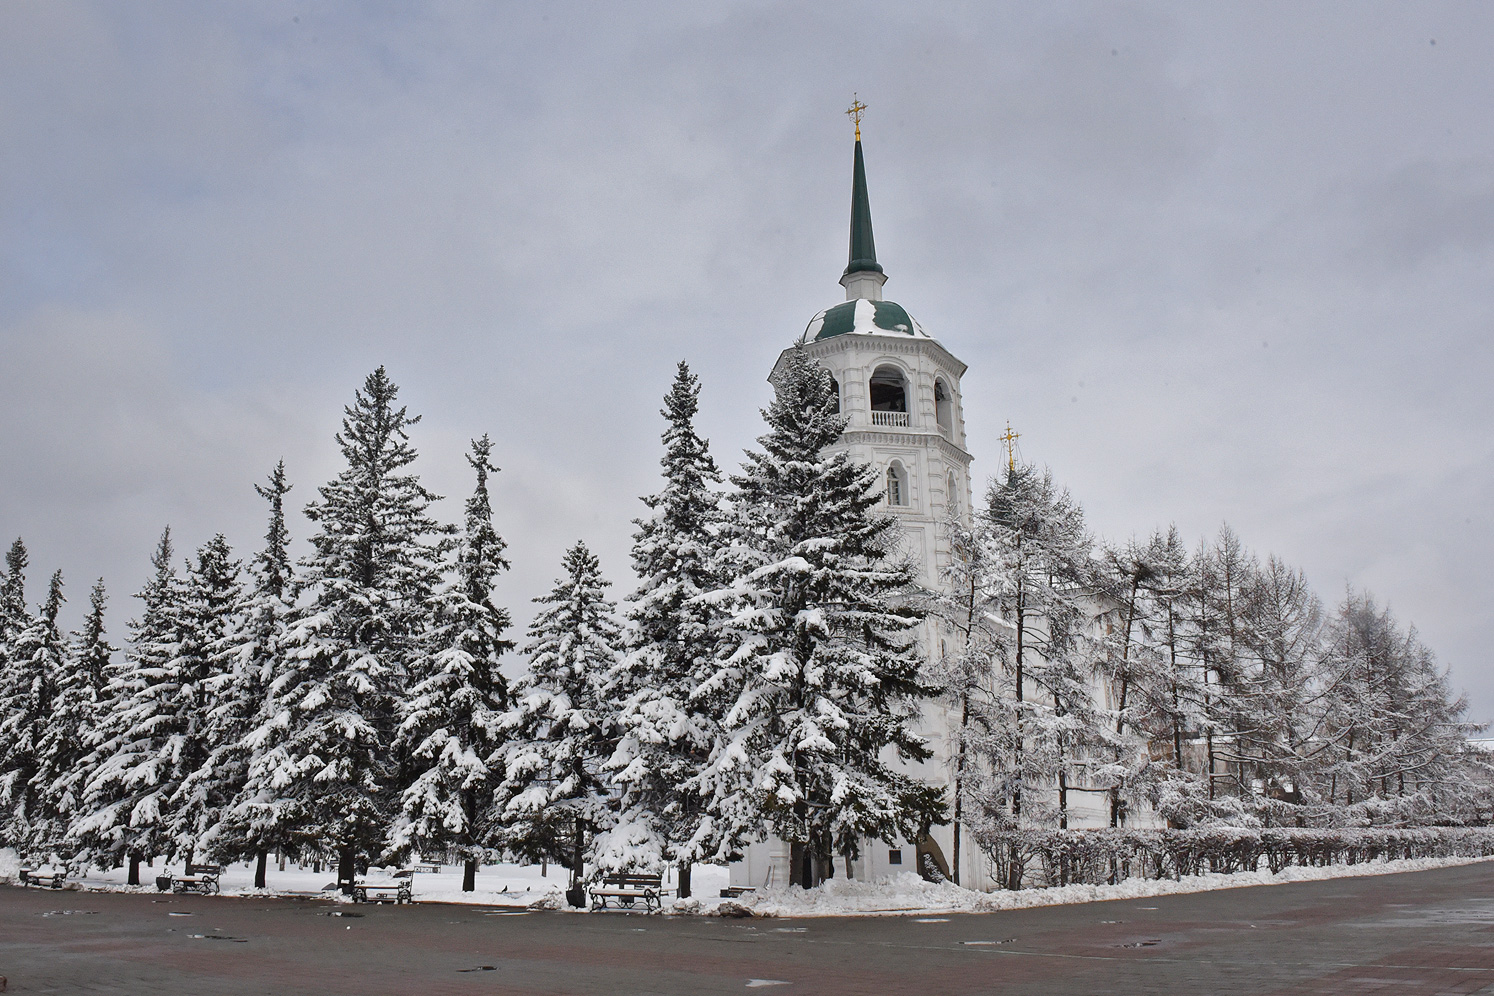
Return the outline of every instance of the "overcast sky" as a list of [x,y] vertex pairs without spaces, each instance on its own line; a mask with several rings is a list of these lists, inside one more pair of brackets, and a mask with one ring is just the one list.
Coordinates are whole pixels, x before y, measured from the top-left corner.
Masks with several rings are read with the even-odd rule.
[[121,640],[157,534],[169,522],[185,553],[222,530],[245,556],[261,545],[265,508],[251,488],[284,456],[298,510],[340,466],[331,435],[362,377],[384,363],[414,413],[420,469],[454,521],[471,484],[462,449],[483,431],[496,439],[495,512],[515,564],[500,591],[522,620],[557,573],[563,548],[584,537],[625,594],[631,520],[657,485],[661,398],[681,357],[702,377],[702,427],[728,469],[759,433],[771,364],[817,311],[843,299],[852,144],[843,109],[860,93],[873,214],[887,292],[970,367],[962,387],[977,475],[996,472],[1006,420],[1022,433],[1021,450],[1071,488],[1097,534],[1117,541],[1174,523],[1195,543],[1228,521],[1252,549],[1300,565],[1328,604],[1362,587],[1418,626],[1483,720],[1494,718],[1494,579],[1491,319],[1494,311],[1494,7],[1487,4],[856,4],[96,3],[11,0],[0,6],[0,534],[28,541],[33,602],[55,566],[67,574],[75,625],[94,576],[110,585],[113,637]]

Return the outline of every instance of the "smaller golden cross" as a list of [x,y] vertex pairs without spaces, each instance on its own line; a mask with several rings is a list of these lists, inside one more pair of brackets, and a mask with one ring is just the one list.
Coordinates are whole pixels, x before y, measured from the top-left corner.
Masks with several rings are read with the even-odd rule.
[[1019,433],[1014,432],[1008,421],[1005,435],[999,438],[1005,443],[1005,447],[1007,451],[1009,467],[1009,474],[1014,472],[1015,468],[1016,450],[1016,440],[1020,437]]
[[858,143],[861,139],[859,126],[862,119],[863,112],[867,109],[867,105],[860,102],[856,94],[853,91],[853,103],[849,109],[845,112],[853,121],[855,125],[855,139]]

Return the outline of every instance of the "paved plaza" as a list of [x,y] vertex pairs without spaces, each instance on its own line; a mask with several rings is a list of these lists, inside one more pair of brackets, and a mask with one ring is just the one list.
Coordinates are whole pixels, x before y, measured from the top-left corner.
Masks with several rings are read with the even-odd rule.
[[322,901],[55,892],[0,887],[0,969],[13,993],[302,994],[716,994],[761,989],[783,994],[1147,994],[1494,993],[1494,863],[1423,872],[977,915],[816,919],[729,920],[614,914],[524,913],[451,905],[355,907]]

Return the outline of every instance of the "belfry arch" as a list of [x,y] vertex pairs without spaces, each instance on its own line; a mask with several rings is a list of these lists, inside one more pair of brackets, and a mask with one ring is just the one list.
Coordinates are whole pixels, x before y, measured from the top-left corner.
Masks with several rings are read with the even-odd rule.
[[943,377],[936,377],[934,385],[935,417],[936,423],[941,431],[947,436],[952,432],[953,424],[953,402],[951,393]]
[[899,368],[890,364],[882,364],[875,369],[868,380],[868,393],[873,425],[905,426],[909,425],[909,387],[907,379]]

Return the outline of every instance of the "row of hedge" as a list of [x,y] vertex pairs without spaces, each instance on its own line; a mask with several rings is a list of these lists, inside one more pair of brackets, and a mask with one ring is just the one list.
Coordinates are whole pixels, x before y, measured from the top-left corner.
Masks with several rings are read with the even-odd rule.
[[1208,873],[1228,873],[1270,869],[1274,874],[1289,866],[1322,866],[1402,859],[1494,856],[1494,828],[1347,828],[1323,829],[1209,827],[1190,829],[1137,829],[1031,830],[995,834],[982,841],[995,866],[998,881],[1029,887],[1077,884],[1112,884],[1134,877],[1161,879]]

